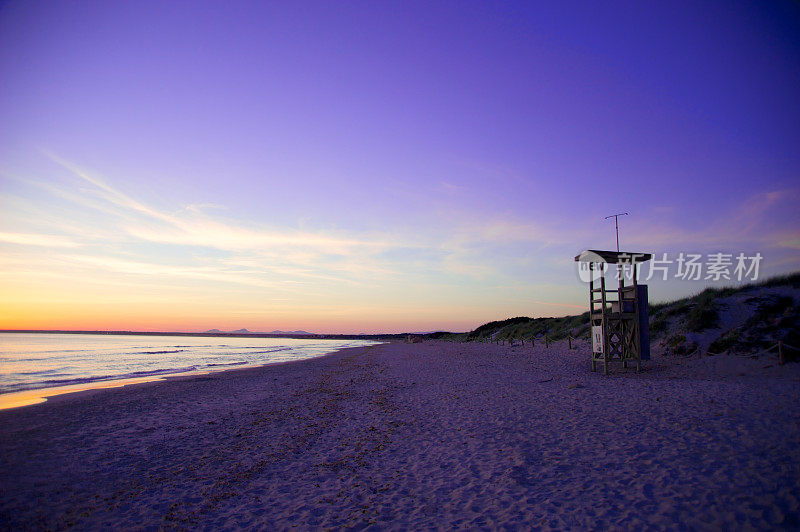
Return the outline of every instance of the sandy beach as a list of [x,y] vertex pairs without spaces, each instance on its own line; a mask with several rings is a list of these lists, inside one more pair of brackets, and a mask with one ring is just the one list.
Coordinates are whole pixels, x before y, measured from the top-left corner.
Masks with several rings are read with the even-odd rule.
[[390,344],[345,350],[316,359],[53,397],[43,404],[0,411],[0,528],[145,528],[278,528],[377,527],[382,529],[535,527],[561,529],[636,528],[659,529],[797,529],[800,525],[800,364],[777,365],[774,360],[727,357],[684,359],[655,357],[641,374],[616,369],[610,376],[589,372],[586,345],[571,351],[564,345],[508,346],[432,342],[416,344]]

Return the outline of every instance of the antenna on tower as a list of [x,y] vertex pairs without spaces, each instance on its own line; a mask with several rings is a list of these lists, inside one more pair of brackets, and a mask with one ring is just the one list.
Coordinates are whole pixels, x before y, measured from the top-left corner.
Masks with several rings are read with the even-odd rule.
[[620,250],[619,245],[618,220],[619,215],[620,216],[629,215],[629,213],[625,212],[623,213],[619,213],[611,215],[605,217],[605,219],[608,219],[612,217],[615,219],[615,226],[616,236],[617,252],[621,251]]

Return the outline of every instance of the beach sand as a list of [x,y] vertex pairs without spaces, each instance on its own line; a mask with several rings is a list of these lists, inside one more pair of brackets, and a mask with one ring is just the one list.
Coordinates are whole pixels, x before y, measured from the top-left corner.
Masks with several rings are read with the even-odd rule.
[[798,529],[800,523],[800,364],[777,365],[775,360],[717,356],[698,359],[654,358],[641,374],[616,368],[611,376],[590,372],[586,345],[571,351],[563,345],[529,347],[431,342],[415,344],[394,343],[346,350],[316,359],[53,397],[45,403],[0,412],[0,528],[289,528],[362,527],[397,528],[488,528],[534,526],[545,528],[595,529],[599,528]]

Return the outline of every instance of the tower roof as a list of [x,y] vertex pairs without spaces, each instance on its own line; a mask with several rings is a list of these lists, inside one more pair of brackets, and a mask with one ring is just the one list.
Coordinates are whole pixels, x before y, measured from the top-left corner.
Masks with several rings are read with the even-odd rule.
[[575,257],[575,262],[584,262],[618,264],[644,263],[652,258],[652,254],[640,252],[596,250],[585,250]]

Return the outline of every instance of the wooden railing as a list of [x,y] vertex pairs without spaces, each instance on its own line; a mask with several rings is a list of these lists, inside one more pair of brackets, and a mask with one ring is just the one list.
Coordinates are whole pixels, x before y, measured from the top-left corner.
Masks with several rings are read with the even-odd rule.
[[[522,337],[500,338],[489,339],[489,338],[478,340],[483,343],[488,343],[492,342],[498,345],[505,345],[507,340],[510,346],[514,346],[516,341],[520,342],[521,346],[525,346],[526,339],[530,342],[531,347],[535,347],[537,339],[540,342],[544,341],[546,349],[550,347],[550,343],[555,340],[551,340],[548,334],[543,334],[545,335]],[[577,349],[577,347],[573,347],[573,340],[579,340],[579,338],[575,337],[568,333],[567,337],[569,349]]]
[[[800,352],[800,348],[789,345],[782,341],[779,341],[770,347],[754,353],[749,353],[738,355],[728,350],[722,353],[713,353],[709,351],[704,352],[706,356],[718,356],[722,355],[735,356],[744,356],[751,357],[769,353],[777,348],[778,352],[779,364],[783,365],[786,362],[784,350],[787,349]],[[691,356],[697,353],[699,357],[703,357],[703,353],[699,347],[692,351],[686,356]]]
[[[782,366],[786,362],[785,351],[787,349],[798,352],[800,352],[800,348],[788,344],[782,341],[779,341],[770,347],[754,353],[749,353],[737,355],[729,350],[722,353],[713,353],[709,351],[702,352],[699,347],[690,352],[685,356],[692,356],[696,354],[701,357],[704,354],[708,356],[718,356],[722,355],[737,356],[756,356],[769,353],[777,349],[779,362]],[[525,338],[495,338],[494,340],[487,338],[478,340],[485,343],[493,342],[499,345],[505,345],[506,339],[512,347],[515,341],[519,341],[523,347],[525,344]],[[545,347],[549,348],[551,341],[548,334],[528,337],[531,347],[534,347],[537,340],[545,342]],[[577,346],[573,347],[573,340],[581,340],[569,334],[567,337],[569,350],[577,349]]]

